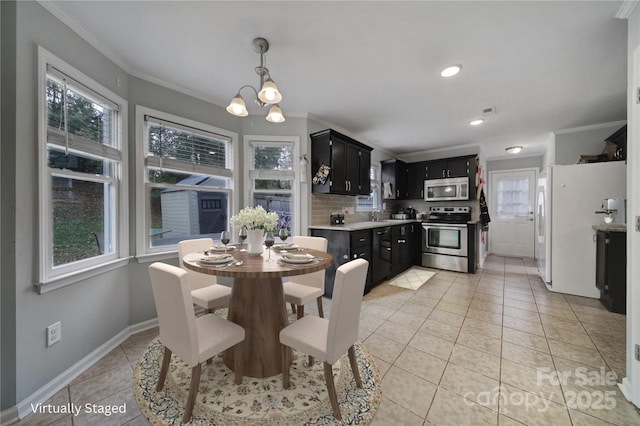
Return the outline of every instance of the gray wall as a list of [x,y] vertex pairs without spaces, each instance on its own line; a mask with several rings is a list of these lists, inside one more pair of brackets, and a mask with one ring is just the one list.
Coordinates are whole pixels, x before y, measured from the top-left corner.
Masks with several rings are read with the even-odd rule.
[[601,154],[605,146],[605,139],[623,126],[625,122],[617,122],[613,123],[606,123],[596,126],[588,126],[584,129],[576,129],[576,131],[557,131],[555,137],[555,164],[563,165],[576,164],[580,158],[580,155],[596,155]]
[[15,280],[15,155],[15,136],[16,68],[15,64],[16,52],[16,40],[15,3],[0,2],[0,38],[2,43],[0,51],[0,69],[1,103],[0,154],[0,260],[0,409],[15,405],[16,376],[15,372],[16,354],[15,348],[16,344],[16,307],[14,302],[16,293]]
[[[3,257],[11,262],[2,270],[3,285],[14,286],[15,296],[15,324],[3,324],[3,328],[9,327],[15,330],[15,365],[2,365],[3,372],[15,370],[15,400],[3,393],[2,408],[24,399],[129,325],[129,280],[127,268],[122,268],[83,282],[43,295],[37,295],[32,289],[38,278],[38,233],[33,231],[38,229],[38,187],[36,167],[38,155],[37,130],[37,44],[63,59],[119,95],[126,98],[127,75],[38,4],[34,2],[18,2],[16,8],[15,30],[16,38],[15,66],[16,70],[15,87],[20,96],[15,99],[15,139],[6,141],[3,137],[3,145],[14,144],[7,148],[14,155],[2,156],[3,173],[13,169],[7,187],[3,187],[3,198],[15,199],[15,212],[6,211],[8,222],[15,222],[15,252],[10,249],[12,239],[2,239]],[[63,340],[50,348],[45,348],[45,328],[56,321],[61,321]],[[115,84],[118,76],[123,84],[119,87]],[[9,256],[4,257],[5,249]]]

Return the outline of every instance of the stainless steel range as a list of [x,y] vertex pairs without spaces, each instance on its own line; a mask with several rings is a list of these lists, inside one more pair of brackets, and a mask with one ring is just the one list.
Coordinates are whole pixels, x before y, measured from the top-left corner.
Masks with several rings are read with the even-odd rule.
[[426,219],[423,219],[422,258],[422,266],[464,272],[469,272],[468,259],[468,223],[471,218],[471,207],[448,207],[432,206]]

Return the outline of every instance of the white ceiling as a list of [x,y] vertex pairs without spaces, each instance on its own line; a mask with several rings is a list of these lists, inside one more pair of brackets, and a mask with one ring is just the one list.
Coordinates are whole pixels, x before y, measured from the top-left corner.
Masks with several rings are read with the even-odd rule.
[[[320,2],[108,1],[55,1],[52,6],[67,15],[98,47],[130,73],[184,88],[225,106],[242,84],[259,84],[254,69],[260,61],[251,44],[254,37],[263,36],[271,43],[266,62],[284,97],[280,105],[287,117],[308,115],[341,127],[367,141],[399,155],[455,145],[480,144],[487,159],[504,157],[504,147],[524,144],[523,155],[541,154],[550,131],[626,119],[627,21],[614,18],[621,1],[485,2],[388,1]],[[495,106],[497,114],[478,127],[470,127],[467,122],[482,115],[482,108]],[[453,62],[464,65],[460,75],[446,80],[439,76],[440,70]],[[252,114],[266,114],[249,102],[253,95],[242,91]]]

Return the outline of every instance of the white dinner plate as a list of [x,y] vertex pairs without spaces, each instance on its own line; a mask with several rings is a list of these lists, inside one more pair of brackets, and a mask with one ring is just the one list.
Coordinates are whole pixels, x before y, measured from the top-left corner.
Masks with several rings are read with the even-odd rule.
[[273,249],[276,250],[284,250],[297,249],[298,247],[296,244],[292,243],[280,243],[278,244],[274,244]]
[[[211,247],[210,247],[205,254],[209,252],[218,253],[224,253],[225,251],[225,246],[223,245],[215,245]],[[230,252],[235,250],[235,246],[228,245],[226,248],[226,252]]]
[[200,257],[199,261],[204,264],[221,264],[230,262],[234,260],[233,256],[229,254],[222,254],[220,255],[212,255],[204,256]]
[[312,262],[316,260],[317,259],[313,256],[309,254],[300,254],[302,255],[294,254],[287,254],[282,256],[281,260],[286,263],[299,264],[311,263]]

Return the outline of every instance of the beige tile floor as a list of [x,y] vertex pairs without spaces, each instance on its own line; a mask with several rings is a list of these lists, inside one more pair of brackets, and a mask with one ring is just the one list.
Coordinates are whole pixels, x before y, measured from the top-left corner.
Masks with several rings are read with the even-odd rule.
[[[625,374],[625,315],[611,314],[595,300],[549,292],[540,280],[531,261],[491,256],[476,275],[440,271],[417,291],[384,284],[375,288],[364,300],[361,317],[361,339],[376,360],[382,376],[382,401],[372,424],[377,425],[608,425],[640,424],[640,412],[625,400],[618,388],[605,374],[616,373],[618,383]],[[83,425],[87,424],[132,425],[147,425],[136,404],[131,387],[133,368],[140,353],[157,333],[157,328],[132,336],[58,393],[48,402],[54,404],[93,402],[101,404],[126,402],[128,409],[125,415],[100,416],[56,416],[33,414],[19,422],[26,425]],[[325,300],[325,311],[330,312],[330,300]]]

